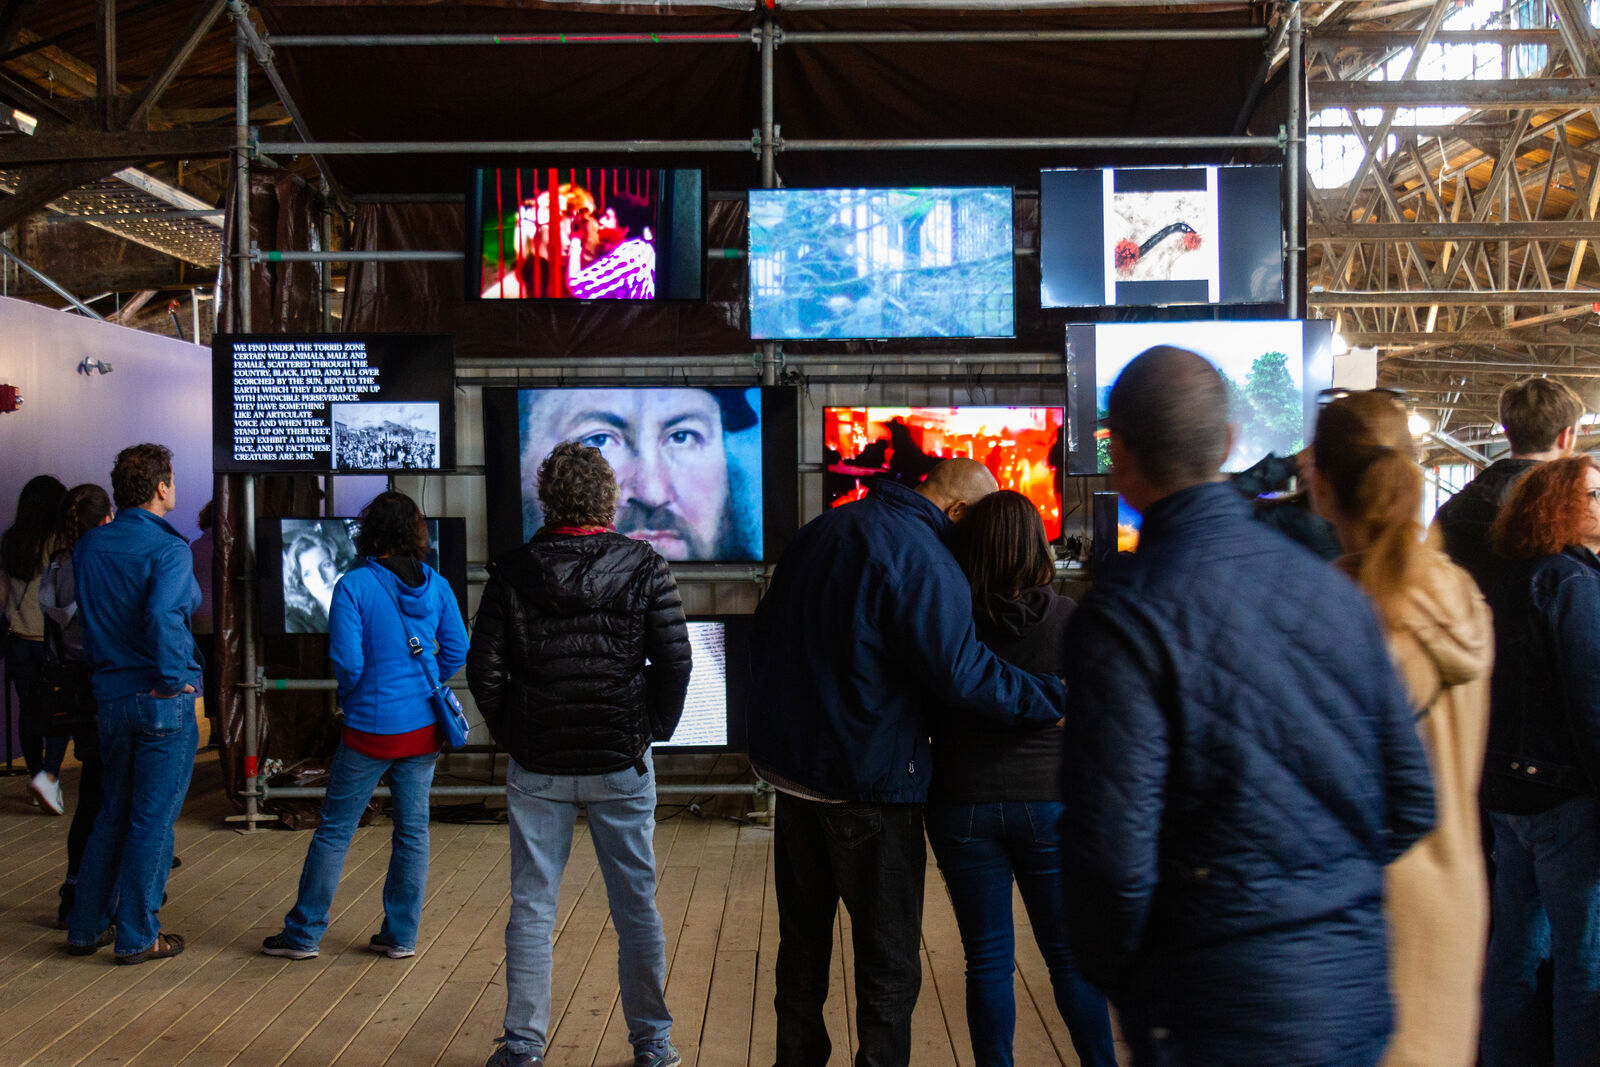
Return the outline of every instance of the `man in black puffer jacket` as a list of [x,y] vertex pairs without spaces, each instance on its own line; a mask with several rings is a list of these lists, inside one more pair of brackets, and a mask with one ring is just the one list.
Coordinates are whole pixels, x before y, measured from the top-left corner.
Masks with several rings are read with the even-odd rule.
[[512,911],[506,934],[507,1009],[502,1047],[491,1056],[487,1067],[526,1067],[541,1063],[549,1026],[553,934],[559,887],[579,805],[585,807],[619,941],[621,998],[637,1067],[671,1067],[681,1061],[669,1040],[671,1019],[664,1000],[665,944],[655,897],[653,846],[655,788],[649,744],[672,736],[682,712],[692,663],[681,599],[667,562],[650,545],[612,532],[618,489],[613,472],[598,450],[569,442],[556,446],[538,470],[538,490],[546,524],[527,544],[494,563],[476,618],[467,665],[469,685],[494,739],[512,755],[506,779],[512,850]]

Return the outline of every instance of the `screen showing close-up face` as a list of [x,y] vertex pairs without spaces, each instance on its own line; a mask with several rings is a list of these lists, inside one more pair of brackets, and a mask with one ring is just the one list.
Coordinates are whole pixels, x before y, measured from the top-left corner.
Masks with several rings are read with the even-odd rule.
[[1014,333],[1014,288],[1012,190],[1005,187],[956,188],[750,190],[749,197],[749,295],[751,335],[757,339],[841,339],[965,337],[1011,337]]
[[1309,434],[1305,411],[1306,396],[1303,324],[1296,320],[1118,324],[1094,326],[1094,387],[1098,430],[1094,440],[1097,471],[1104,473],[1111,469],[1109,434],[1103,429],[1110,391],[1124,368],[1143,351],[1158,345],[1172,345],[1193,351],[1211,362],[1223,376],[1231,399],[1230,420],[1235,430],[1234,444],[1221,470],[1231,472],[1246,469],[1268,453],[1290,457],[1305,447]]
[[620,300],[697,299],[702,291],[704,200],[702,171],[570,166],[478,169],[469,203],[469,229],[476,268],[469,295],[488,300]]
[[517,395],[518,448],[523,540],[546,525],[536,486],[540,465],[558,443],[573,441],[597,448],[610,464],[620,487],[614,528],[621,534],[647,541],[669,561],[749,561],[763,558],[761,390],[737,388],[573,388],[520,390]]
[[[358,518],[287,519],[278,520],[281,537],[281,561],[280,576],[283,610],[283,632],[290,634],[327,633],[329,612],[335,587],[344,576],[365,563],[354,544],[362,526]],[[422,561],[434,570],[440,570],[440,520],[428,518],[429,551]]]
[[906,485],[918,485],[941,459],[963,457],[983,463],[994,475],[1000,487],[1022,493],[1038,506],[1048,539],[1057,540],[1061,530],[1065,411],[1064,407],[967,407],[952,408],[912,407],[825,408],[824,416],[824,496],[827,506],[836,507],[866,495],[869,480],[882,474]]

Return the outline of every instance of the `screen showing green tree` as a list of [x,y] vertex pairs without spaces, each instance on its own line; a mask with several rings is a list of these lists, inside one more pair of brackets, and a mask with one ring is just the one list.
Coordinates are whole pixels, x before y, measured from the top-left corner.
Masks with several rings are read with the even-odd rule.
[[1110,471],[1109,442],[1103,427],[1110,390],[1125,366],[1146,349],[1159,345],[1172,345],[1194,351],[1217,367],[1228,387],[1236,441],[1222,469],[1230,472],[1246,469],[1270,452],[1284,457],[1299,452],[1307,444],[1308,430],[1305,424],[1305,380],[1302,325],[1299,321],[1268,321],[1112,324],[1096,326],[1095,380],[1097,415],[1102,422],[1094,437],[1099,471]]

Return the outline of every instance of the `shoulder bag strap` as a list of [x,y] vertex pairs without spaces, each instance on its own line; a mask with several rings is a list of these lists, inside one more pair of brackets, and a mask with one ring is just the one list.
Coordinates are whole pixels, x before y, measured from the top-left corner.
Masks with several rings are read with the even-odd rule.
[[397,595],[379,575],[378,580],[381,587],[391,600],[407,639],[409,657],[416,665],[422,676],[427,693],[432,694],[439,686],[437,680],[430,678],[423,659],[425,648],[422,642],[410,632],[409,624],[401,608]]

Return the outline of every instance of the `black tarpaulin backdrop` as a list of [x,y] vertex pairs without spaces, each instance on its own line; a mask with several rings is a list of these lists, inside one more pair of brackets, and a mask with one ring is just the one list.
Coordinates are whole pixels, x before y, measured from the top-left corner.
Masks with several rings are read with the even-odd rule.
[[[782,45],[777,51],[774,85],[777,119],[784,139],[1192,136],[1230,134],[1265,43],[1252,40],[1154,43]],[[752,43],[644,45],[505,45],[477,47],[277,47],[276,60],[314,138],[324,141],[750,139],[759,124],[760,53]],[[452,332],[458,356],[525,358],[749,352],[743,260],[710,261],[705,303],[619,306],[467,302],[460,263],[351,263],[345,291],[344,330]],[[272,34],[543,33],[748,33],[762,17],[750,7],[654,7],[485,0],[472,4],[395,0],[267,0],[256,5]],[[874,151],[781,153],[777,173],[786,186],[1005,184],[1019,188],[1015,217],[1019,247],[1038,248],[1038,170],[1042,167],[1263,161],[1263,153],[1105,151]],[[773,18],[783,30],[1037,30],[1139,26],[1169,28],[1261,25],[1264,4],[1221,4],[1207,12],[951,9],[899,13],[779,7]],[[472,166],[514,161],[480,155],[329,156],[337,180],[350,194],[463,194]],[[788,351],[1060,351],[1069,312],[1039,309],[1037,255],[1016,259],[1017,337],[1007,341],[790,343]],[[360,204],[353,224],[356,249],[464,249],[461,204]],[[260,752],[315,780],[332,738],[323,695],[271,693],[261,702]],[[257,265],[253,275],[253,329],[278,332],[316,329],[317,278],[309,265]],[[253,180],[252,235],[264,249],[312,248],[314,208],[307,190],[276,173]],[[586,156],[587,164],[706,167],[709,190],[733,193],[761,184],[755,153]],[[327,677],[327,662],[303,638],[267,641],[263,659],[270,676]],[[218,577],[239,571],[239,479],[218,478]],[[319,502],[311,478],[263,478],[259,514],[315,514]],[[230,687],[240,678],[239,586],[218,581],[223,682]],[[746,206],[739,200],[713,199],[708,222],[709,247],[744,248]],[[243,783],[241,701],[226,688],[224,770],[232,793]],[[1274,134],[1284,119],[1284,94],[1268,93],[1249,132]],[[263,141],[292,140],[289,127],[262,130]],[[1126,309],[1071,318],[1127,318]]]

